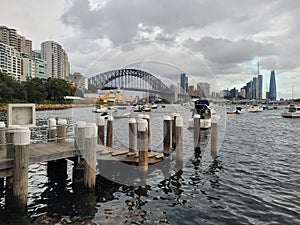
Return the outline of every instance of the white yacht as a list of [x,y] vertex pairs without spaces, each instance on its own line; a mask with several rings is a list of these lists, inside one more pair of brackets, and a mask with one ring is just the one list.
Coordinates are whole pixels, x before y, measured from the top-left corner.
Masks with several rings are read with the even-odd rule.
[[263,107],[259,105],[255,105],[257,104],[253,105],[247,110],[252,113],[261,112],[263,111]]
[[101,105],[97,105],[95,109],[92,111],[95,113],[106,113],[108,109],[108,107]]
[[193,128],[194,126],[194,119],[193,119],[195,114],[199,114],[200,116],[200,129],[207,129],[211,128],[211,117],[214,111],[215,114],[215,111],[210,108],[209,105],[209,101],[207,100],[196,100],[195,103],[195,107],[192,111],[192,119],[191,117],[188,121],[188,128]]
[[282,113],[282,117],[289,118],[300,118],[300,105],[290,104],[287,108],[288,110]]

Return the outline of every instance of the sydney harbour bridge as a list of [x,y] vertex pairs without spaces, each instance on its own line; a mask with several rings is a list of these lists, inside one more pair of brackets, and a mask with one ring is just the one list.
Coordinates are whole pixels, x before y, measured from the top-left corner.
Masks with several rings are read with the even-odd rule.
[[114,89],[119,88],[125,90],[133,91],[146,92],[158,95],[163,100],[171,103],[173,94],[169,88],[159,79],[153,75],[145,71],[136,69],[118,69],[120,70],[115,70],[104,72],[89,78],[88,80],[89,84],[95,87],[100,90],[110,89]]

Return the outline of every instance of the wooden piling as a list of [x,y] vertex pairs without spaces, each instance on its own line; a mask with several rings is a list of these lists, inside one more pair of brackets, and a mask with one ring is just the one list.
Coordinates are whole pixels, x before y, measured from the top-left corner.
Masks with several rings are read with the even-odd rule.
[[182,162],[183,160],[183,136],[182,138],[183,132],[182,134],[183,126],[183,118],[181,116],[177,116],[175,123],[176,127],[176,161],[178,162]]
[[[20,125],[9,125],[7,130],[6,133],[6,148],[7,158],[14,158],[14,144],[13,146],[14,136],[15,130],[21,127]],[[11,197],[9,196],[7,196],[11,193],[13,184],[13,177],[6,177],[6,189],[7,197]]]
[[129,152],[136,152],[137,150],[137,127],[136,120],[135,118],[131,118],[128,120],[129,126]]
[[176,123],[175,125],[176,119],[179,115],[180,117],[180,114],[175,112],[176,113],[172,113],[171,117],[172,121],[172,148],[175,149],[176,147]]
[[163,121],[163,152],[165,156],[169,156],[170,155],[171,139],[171,117],[169,116],[164,116]]
[[194,123],[194,150],[196,151],[200,151],[201,147],[201,137],[200,120],[200,116],[199,114],[195,114],[193,119]]
[[139,135],[137,146],[139,153],[139,166],[140,166],[142,171],[147,171],[148,169],[148,124],[147,120],[143,119],[139,119],[138,122],[138,137]]
[[48,121],[48,140],[49,142],[56,141],[57,130],[56,123],[56,119],[54,118],[49,118]]
[[105,125],[105,118],[102,116],[98,116],[97,118],[98,134],[98,139],[97,143],[100,145],[104,145]]
[[14,143],[14,151],[13,176],[13,196],[16,201],[16,203],[17,207],[21,207],[22,208],[26,207],[27,203],[28,193],[28,175],[29,155],[30,133],[30,132],[29,128],[28,128],[23,127],[16,130],[15,129],[13,145]]
[[113,122],[114,118],[112,116],[108,116],[107,127],[106,145],[106,146],[111,147],[112,147],[113,135]]
[[6,133],[5,130],[5,124],[4,122],[0,122],[0,151],[3,150],[7,149],[5,147],[6,142],[5,133]]
[[148,138],[148,144],[147,149],[150,150],[150,145],[151,137],[150,139],[151,134],[150,127],[150,116],[148,114],[144,114],[143,116],[144,117],[142,118],[147,120],[148,128],[147,127]]
[[219,120],[218,116],[212,116],[211,121],[211,154],[213,157],[217,157],[218,155],[218,118]]
[[95,123],[88,123],[86,124],[85,133],[85,150],[86,148],[84,159],[85,160],[84,167],[84,184],[85,188],[90,189],[94,188],[96,183],[96,150],[98,129]]
[[58,125],[57,128],[57,141],[58,143],[65,142],[66,136],[66,130],[67,120],[65,119],[58,119],[57,124]]

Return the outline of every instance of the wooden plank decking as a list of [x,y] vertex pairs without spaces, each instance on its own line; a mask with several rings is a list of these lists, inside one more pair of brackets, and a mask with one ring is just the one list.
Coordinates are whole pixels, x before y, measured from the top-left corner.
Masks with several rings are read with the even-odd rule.
[[[66,158],[70,158],[81,155],[79,151],[75,147],[73,142],[64,142],[60,143],[52,142],[48,142],[50,143],[32,144],[29,146],[30,152],[29,164],[40,163],[55,160]],[[121,161],[127,163],[138,163],[138,153],[129,153],[128,148],[120,148],[118,149],[105,146],[97,145],[97,160],[116,160]],[[12,175],[13,159],[6,158],[6,154],[5,151],[0,151],[0,178]],[[162,153],[149,152],[148,161],[149,164],[154,164],[159,162],[163,160]]]

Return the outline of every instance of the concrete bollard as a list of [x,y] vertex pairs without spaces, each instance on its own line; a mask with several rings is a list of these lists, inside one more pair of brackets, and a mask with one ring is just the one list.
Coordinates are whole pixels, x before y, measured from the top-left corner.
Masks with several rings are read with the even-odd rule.
[[137,127],[136,120],[135,118],[131,118],[128,120],[129,126],[129,152],[136,152],[137,148]]
[[65,119],[58,119],[57,124],[58,125],[57,128],[57,141],[58,143],[65,142],[66,136],[66,130],[67,120]]
[[56,141],[57,130],[56,123],[56,119],[54,118],[49,118],[48,121],[48,140],[49,142]]
[[75,137],[75,146],[81,153],[81,155],[84,150],[84,147],[85,133],[86,122],[82,121],[78,121],[76,122]]
[[85,162],[84,165],[84,184],[85,188],[90,189],[95,187],[96,183],[96,150],[97,140],[98,128],[95,123],[88,123],[86,124],[85,133],[85,149],[86,149],[84,157]]
[[113,137],[113,120],[114,120],[113,116],[108,116],[107,127],[106,145],[106,146],[111,147],[112,147]]
[[138,122],[138,137],[139,135],[137,146],[139,153],[139,166],[140,166],[142,171],[147,171],[148,169],[148,124],[147,120],[143,119],[139,119]]
[[217,116],[212,116],[211,121],[211,154],[213,157],[217,157],[218,155],[218,123],[219,117]]
[[172,113],[171,117],[172,121],[172,148],[175,149],[176,147],[176,124],[175,126],[176,118],[181,115],[178,113]]
[[29,155],[30,135],[31,133],[29,129],[30,128],[23,127],[16,130],[15,129],[13,140],[14,148],[14,152],[13,175],[13,196],[16,201],[16,203],[17,207],[21,207],[22,208],[26,207],[27,203],[28,193],[28,175]]
[[163,152],[165,156],[169,156],[170,155],[171,139],[171,117],[169,116],[164,116],[163,121]]
[[195,114],[193,119],[194,121],[194,150],[196,151],[200,151],[201,145],[201,137],[200,120],[200,116],[199,114]]
[[6,143],[5,132],[6,134],[5,129],[5,124],[4,122],[0,122],[0,151],[3,150],[5,150],[5,145]]
[[178,162],[182,162],[183,160],[183,132],[182,134],[183,126],[183,118],[181,116],[177,116],[175,123],[176,129],[176,161]]
[[104,141],[105,129],[105,118],[102,116],[98,116],[97,118],[98,134],[98,139],[97,143],[100,145],[104,145]]

